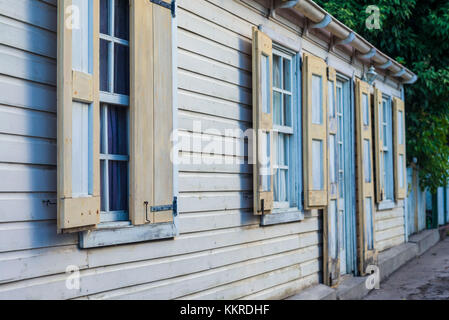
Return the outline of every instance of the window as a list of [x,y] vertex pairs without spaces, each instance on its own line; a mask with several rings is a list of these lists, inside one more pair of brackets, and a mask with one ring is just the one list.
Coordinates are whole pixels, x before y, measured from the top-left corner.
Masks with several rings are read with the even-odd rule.
[[129,93],[130,89],[129,30],[129,0],[100,0],[100,133],[100,158],[101,222],[122,221],[129,221],[128,208],[129,193],[128,189],[129,181]]
[[273,114],[274,148],[275,152],[274,161],[274,194],[275,208],[290,208],[292,204],[295,204],[294,192],[292,192],[292,187],[295,181],[294,172],[292,166],[295,160],[291,151],[294,140],[293,110],[292,106],[293,102],[293,64],[292,62],[293,56],[285,53],[279,50],[273,49]]
[[391,99],[385,95],[382,100],[382,109],[381,128],[382,134],[383,152],[383,156],[381,168],[384,169],[382,173],[384,178],[385,198],[387,200],[394,200],[394,186],[393,163],[393,137],[392,114]]
[[[173,161],[168,161],[173,150],[174,111],[175,84],[173,74],[174,42],[171,34],[175,29],[171,10],[148,1],[110,0],[90,1],[62,1],[58,7],[58,38],[60,47],[58,53],[58,84],[72,84],[58,86],[58,128],[58,173],[58,230],[64,233],[86,231],[80,233],[80,247],[86,248],[174,237],[177,233],[175,222],[177,198],[175,194]],[[71,26],[67,15],[79,8],[79,23],[77,27]],[[121,228],[120,232],[115,232],[114,228]]]

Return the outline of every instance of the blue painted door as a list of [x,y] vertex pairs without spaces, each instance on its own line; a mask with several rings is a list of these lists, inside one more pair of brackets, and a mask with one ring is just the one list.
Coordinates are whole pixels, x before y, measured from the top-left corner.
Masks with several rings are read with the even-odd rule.
[[340,262],[340,275],[351,274],[356,270],[356,255],[355,198],[355,158],[354,154],[355,150],[355,135],[353,123],[354,123],[354,113],[351,92],[353,92],[350,80],[339,79],[337,82],[337,107],[338,129],[337,139],[338,149],[338,189],[339,191],[338,234]]

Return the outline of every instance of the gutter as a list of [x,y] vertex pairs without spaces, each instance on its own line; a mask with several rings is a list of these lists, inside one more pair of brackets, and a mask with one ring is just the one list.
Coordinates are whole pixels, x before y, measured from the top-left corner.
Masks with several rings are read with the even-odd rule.
[[414,84],[418,79],[417,75],[397,62],[378,50],[369,42],[339,21],[332,16],[311,0],[293,0],[291,1],[275,1],[274,10],[281,8],[290,8],[300,13],[310,20],[314,23],[308,28],[322,28],[326,30],[336,37],[335,45],[351,45],[358,53],[357,58],[371,61],[375,67],[389,72],[389,75],[395,78],[404,84]]

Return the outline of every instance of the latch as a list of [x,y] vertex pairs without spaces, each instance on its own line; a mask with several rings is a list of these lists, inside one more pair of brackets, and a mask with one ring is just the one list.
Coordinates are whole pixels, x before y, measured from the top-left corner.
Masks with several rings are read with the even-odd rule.
[[168,3],[162,0],[150,0],[150,2],[168,9],[171,10],[172,17],[175,18],[176,16],[176,0],[172,0],[171,3]]

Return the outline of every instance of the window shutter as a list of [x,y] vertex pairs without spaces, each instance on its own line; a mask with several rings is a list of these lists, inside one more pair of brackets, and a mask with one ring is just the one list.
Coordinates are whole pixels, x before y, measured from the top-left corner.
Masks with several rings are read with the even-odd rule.
[[[57,162],[58,180],[57,186],[58,200],[58,232],[68,233],[95,228],[100,221],[99,130],[99,1],[62,0],[58,2],[57,89],[57,117],[58,129],[57,138],[58,158]],[[79,9],[79,12],[72,11],[72,5]],[[93,36],[88,37],[90,29]]]
[[252,67],[253,73],[253,150],[252,158],[253,168],[254,214],[258,215],[271,213],[273,208],[273,151],[272,130],[273,126],[272,85],[272,40],[265,34],[254,27],[253,30],[253,63]]
[[404,102],[400,99],[395,97],[393,101],[394,137],[394,158],[395,168],[394,172],[395,180],[395,194],[396,200],[405,199],[406,195],[406,154],[405,131],[405,113]]
[[372,165],[372,141],[370,88],[369,84],[358,79],[356,81],[356,118],[357,152],[357,198],[358,208],[357,212],[358,216],[358,238],[359,261],[360,273],[364,276],[368,265],[376,264],[377,260],[377,253],[375,249],[375,230],[374,225],[375,219],[374,214],[375,210],[374,205],[373,172]]
[[336,88],[336,72],[334,68],[328,67],[328,89],[327,100],[328,108],[328,151],[329,167],[327,171],[329,184],[328,189],[329,204],[324,210],[323,239],[324,272],[325,277],[324,281],[326,285],[333,286],[338,285],[340,278],[340,261],[339,257],[338,224],[339,205],[338,200],[339,195],[338,188],[338,164],[337,143],[338,124],[337,111]]
[[309,209],[324,208],[328,203],[328,197],[327,150],[327,92],[327,68],[326,63],[322,59],[306,54],[305,53],[303,68],[303,100],[304,141],[303,145],[304,163],[304,171],[305,209]]
[[384,114],[383,116],[382,93],[379,89],[375,88],[374,93],[374,122],[375,154],[375,162],[376,184],[376,202],[382,202],[385,198],[385,194],[384,159],[384,148],[383,125],[382,125]]
[[173,143],[171,137],[173,130],[173,97],[172,18],[171,11],[145,0],[130,1],[130,28],[131,34],[130,45],[131,83],[130,102],[130,216],[133,224],[137,225],[172,222],[176,211],[176,204],[173,187],[173,164],[171,157]]

